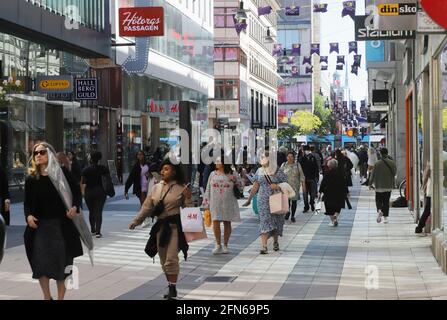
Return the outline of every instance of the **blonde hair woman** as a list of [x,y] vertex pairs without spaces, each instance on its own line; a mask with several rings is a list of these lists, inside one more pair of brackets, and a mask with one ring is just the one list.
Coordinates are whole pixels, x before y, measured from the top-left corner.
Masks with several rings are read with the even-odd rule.
[[49,279],[57,280],[58,299],[63,300],[66,292],[65,279],[71,272],[74,258],[83,255],[83,251],[78,232],[72,221],[81,206],[81,196],[80,189],[68,169],[60,166],[53,147],[45,142],[40,142],[33,147],[30,162],[29,174],[25,182],[25,194],[24,209],[27,225],[24,236],[27,256],[33,273],[32,277],[39,280],[45,300],[52,300],[49,284]]

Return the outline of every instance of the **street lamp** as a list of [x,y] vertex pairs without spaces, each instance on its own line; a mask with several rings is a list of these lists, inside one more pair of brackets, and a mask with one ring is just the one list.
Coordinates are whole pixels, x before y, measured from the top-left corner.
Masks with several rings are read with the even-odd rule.
[[244,4],[242,0],[241,0],[239,8],[236,13],[235,18],[237,21],[244,20],[246,20],[248,18],[246,12],[249,11],[244,9]]
[[274,43],[276,41],[274,36],[272,36],[270,29],[270,27],[268,27],[267,30],[267,35],[264,39],[266,44],[267,43]]

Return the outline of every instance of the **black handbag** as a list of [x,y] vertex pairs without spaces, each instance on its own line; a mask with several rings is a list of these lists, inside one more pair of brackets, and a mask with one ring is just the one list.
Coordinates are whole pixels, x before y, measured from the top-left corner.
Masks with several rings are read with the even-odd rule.
[[233,192],[235,197],[239,200],[239,199],[243,199],[244,197],[243,193],[240,190],[236,184],[235,184],[233,188]]
[[102,174],[101,177],[102,186],[107,196],[112,197],[116,196],[115,195],[115,191],[113,183],[111,177],[109,173],[104,173],[106,174]]
[[156,205],[154,206],[150,215],[152,217],[157,217],[161,215],[165,209],[164,200],[167,195],[170,191],[172,189],[173,185],[171,185],[167,192],[164,195]]

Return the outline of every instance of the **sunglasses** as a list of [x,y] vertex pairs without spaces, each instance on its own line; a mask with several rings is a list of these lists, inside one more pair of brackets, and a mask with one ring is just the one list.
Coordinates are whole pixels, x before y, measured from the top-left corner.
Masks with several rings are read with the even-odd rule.
[[36,156],[40,154],[42,156],[46,155],[47,154],[47,150],[40,150],[38,151],[34,151],[33,155]]

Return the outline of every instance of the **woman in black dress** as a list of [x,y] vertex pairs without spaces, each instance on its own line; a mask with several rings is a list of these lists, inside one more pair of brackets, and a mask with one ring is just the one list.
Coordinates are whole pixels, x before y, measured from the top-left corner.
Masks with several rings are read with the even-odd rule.
[[327,166],[328,170],[326,174],[325,174],[321,183],[319,192],[323,195],[322,199],[324,202],[326,211],[325,214],[329,216],[331,220],[329,225],[334,227],[338,226],[338,217],[340,214],[342,209],[345,208],[345,200],[347,196],[348,189],[345,178],[342,171],[337,169],[339,165],[338,160],[332,159],[327,162]]
[[73,217],[77,214],[81,204],[81,198],[80,189],[70,172],[65,168],[61,168],[57,160],[53,147],[45,142],[34,145],[28,176],[25,182],[25,194],[24,209],[27,225],[24,236],[26,252],[33,273],[32,277],[39,280],[45,300],[52,300],[49,284],[49,279],[57,280],[58,300],[64,299],[66,290],[65,279],[71,273],[74,258],[83,255],[83,251],[78,232],[72,221]]
[[91,227],[91,233],[98,238],[102,237],[101,231],[103,210],[107,197],[106,193],[102,185],[102,175],[109,174],[109,169],[99,163],[102,157],[101,151],[92,153],[90,161],[91,165],[83,170],[81,180],[81,184],[84,188],[84,195],[87,206],[89,210],[89,219]]

